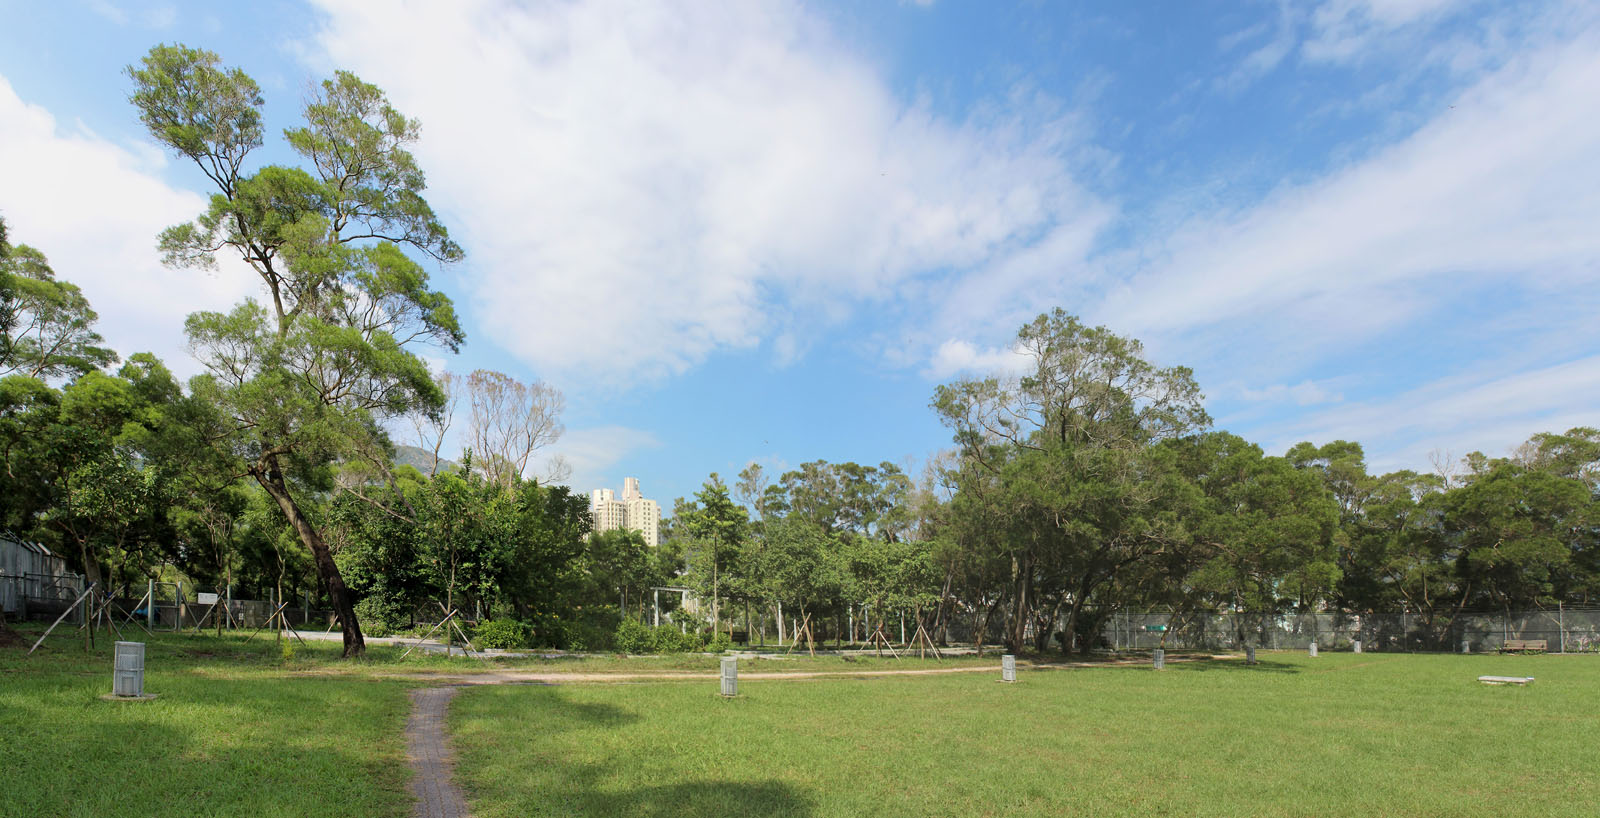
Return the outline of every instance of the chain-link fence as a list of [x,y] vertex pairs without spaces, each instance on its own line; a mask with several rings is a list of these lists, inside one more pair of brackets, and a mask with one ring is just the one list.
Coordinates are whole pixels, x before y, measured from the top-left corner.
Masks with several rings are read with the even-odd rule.
[[1600,652],[1600,609],[1558,609],[1526,611],[1474,612],[1429,616],[1407,612],[1354,614],[1330,612],[1298,614],[1189,614],[1121,612],[1108,617],[1101,630],[1101,646],[1119,650],[1175,649],[1239,650],[1250,643],[1266,649],[1307,649],[1313,641],[1322,649],[1349,649],[1359,640],[1364,651],[1495,651],[1509,640],[1543,640],[1550,652]]

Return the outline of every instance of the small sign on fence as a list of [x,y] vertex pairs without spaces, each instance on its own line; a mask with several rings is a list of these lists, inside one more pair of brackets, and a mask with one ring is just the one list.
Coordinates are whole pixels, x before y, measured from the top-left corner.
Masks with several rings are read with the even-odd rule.
[[1163,632],[1167,631],[1167,626],[1163,624],[1164,625],[1145,625],[1144,630],[1148,632]]
[[218,601],[219,595],[215,593],[210,593],[200,592],[196,594],[197,604],[202,605],[215,605]]

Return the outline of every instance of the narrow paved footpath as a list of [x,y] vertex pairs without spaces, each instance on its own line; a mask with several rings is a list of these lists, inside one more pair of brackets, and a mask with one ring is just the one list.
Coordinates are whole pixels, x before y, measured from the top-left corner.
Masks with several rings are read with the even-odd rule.
[[469,818],[464,798],[453,782],[453,758],[446,741],[445,727],[447,707],[458,689],[454,687],[435,687],[410,690],[412,712],[406,726],[408,760],[414,773],[411,789],[416,801],[413,814],[418,818]]

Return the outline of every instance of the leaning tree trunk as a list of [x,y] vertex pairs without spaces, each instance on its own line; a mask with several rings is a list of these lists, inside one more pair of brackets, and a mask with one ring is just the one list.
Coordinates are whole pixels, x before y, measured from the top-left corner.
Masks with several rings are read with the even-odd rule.
[[265,474],[258,472],[254,475],[260,485],[277,503],[302,541],[311,552],[319,574],[327,588],[332,606],[340,624],[343,638],[343,656],[347,658],[364,654],[365,645],[347,588],[327,545],[296,504],[281,473],[274,467]]

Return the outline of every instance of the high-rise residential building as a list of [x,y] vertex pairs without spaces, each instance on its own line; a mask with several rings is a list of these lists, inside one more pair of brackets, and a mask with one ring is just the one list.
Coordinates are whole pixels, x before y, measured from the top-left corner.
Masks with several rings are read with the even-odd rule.
[[624,480],[622,495],[620,501],[611,489],[596,489],[591,492],[591,513],[596,533],[625,528],[639,532],[647,544],[654,547],[659,545],[661,512],[658,503],[642,496],[637,478],[629,477]]

